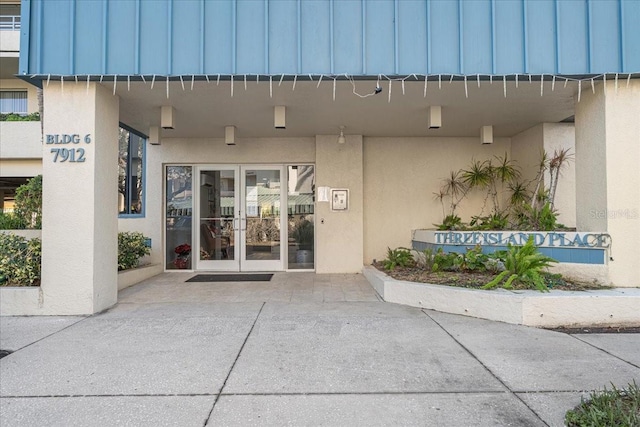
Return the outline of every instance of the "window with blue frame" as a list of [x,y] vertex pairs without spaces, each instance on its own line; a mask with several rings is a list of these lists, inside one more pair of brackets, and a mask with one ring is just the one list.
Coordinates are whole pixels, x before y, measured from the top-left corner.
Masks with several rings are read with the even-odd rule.
[[144,213],[144,162],[146,136],[143,135],[121,124],[119,130],[119,147],[118,168],[119,172],[118,183],[118,208],[120,216],[142,216]]
[[18,114],[22,115],[27,114],[27,90],[4,90],[0,92],[0,113],[5,114]]

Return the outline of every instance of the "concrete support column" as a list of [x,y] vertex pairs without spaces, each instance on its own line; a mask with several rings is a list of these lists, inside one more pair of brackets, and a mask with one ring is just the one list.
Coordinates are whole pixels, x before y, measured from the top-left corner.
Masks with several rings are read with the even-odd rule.
[[320,187],[327,187],[349,190],[349,203],[348,210],[343,212],[332,212],[330,202],[323,202],[317,201],[316,222],[316,273],[357,273],[362,271],[364,253],[363,208],[363,139],[361,135],[347,135],[345,144],[339,144],[337,135],[324,136],[316,136],[316,189]]
[[117,178],[119,98],[103,87],[94,83],[88,86],[68,83],[52,83],[44,87],[45,110],[43,156],[42,296],[41,301],[43,314],[91,314],[104,310],[117,302]]
[[619,83],[617,91],[613,82],[597,86],[595,95],[590,91],[583,91],[581,101],[576,103],[576,195],[578,231],[608,232],[612,241],[609,265],[609,275],[611,283],[617,286],[640,286],[640,265],[637,254],[640,235],[640,80],[632,80],[628,88],[625,82]]

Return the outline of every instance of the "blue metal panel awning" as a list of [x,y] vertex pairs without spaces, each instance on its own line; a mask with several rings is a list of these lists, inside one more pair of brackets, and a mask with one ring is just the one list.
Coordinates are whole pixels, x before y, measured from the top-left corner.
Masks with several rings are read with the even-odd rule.
[[554,0],[520,1],[406,1],[400,0],[326,1],[228,0],[157,1],[123,0],[22,0],[22,16],[20,74],[24,78],[65,78],[109,76],[119,79],[153,75],[172,78],[243,75],[262,76],[348,76],[356,78],[376,78],[380,75],[399,76],[447,74],[456,76],[533,74],[596,76],[605,73],[640,73],[640,40],[636,26],[640,19],[640,2],[632,0],[590,1]]

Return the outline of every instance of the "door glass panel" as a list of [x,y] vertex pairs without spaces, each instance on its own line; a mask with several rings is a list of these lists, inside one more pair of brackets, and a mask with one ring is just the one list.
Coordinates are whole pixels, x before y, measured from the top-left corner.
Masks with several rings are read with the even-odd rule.
[[192,168],[188,166],[167,166],[166,171],[166,250],[166,269],[192,269],[191,256],[192,224],[193,201],[192,196]]
[[199,204],[200,214],[199,218],[200,246],[199,256],[201,261],[208,260],[234,260],[235,235],[234,230],[235,204],[235,170],[209,170],[200,172],[200,199]]
[[288,269],[314,269],[314,198],[315,190],[314,169],[313,165],[288,166],[287,204],[288,224]]
[[281,188],[280,170],[245,170],[245,249],[244,260],[280,260],[280,200]]

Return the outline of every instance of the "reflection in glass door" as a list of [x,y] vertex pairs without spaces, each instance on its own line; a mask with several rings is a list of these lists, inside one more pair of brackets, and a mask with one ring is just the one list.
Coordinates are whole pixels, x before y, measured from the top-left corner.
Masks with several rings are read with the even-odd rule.
[[314,220],[314,210],[315,174],[313,165],[292,165],[287,167],[288,183],[287,187],[288,241],[288,247],[287,252],[288,258],[287,269],[314,269],[315,265],[314,258],[314,237],[315,233]]
[[240,223],[243,236],[241,250],[241,270],[246,271],[274,271],[283,269],[283,253],[284,219],[281,214],[281,208],[283,204],[282,177],[282,167],[266,167],[252,166],[247,168],[242,168],[242,202]]
[[238,219],[237,206],[238,182],[237,178],[238,168],[231,166],[209,167],[199,169],[198,194],[198,220],[196,233],[196,240],[199,253],[193,254],[198,258],[196,269],[235,271],[239,271],[239,247],[237,243]]
[[286,199],[286,191],[281,191],[281,179],[283,175],[283,166],[218,166],[212,165],[198,167],[194,183],[196,190],[194,195],[195,203],[194,210],[197,214],[194,218],[193,232],[196,251],[192,250],[193,268],[198,270],[225,271],[278,271],[284,269],[284,250],[281,243],[286,233],[284,219],[281,214],[281,207]]

